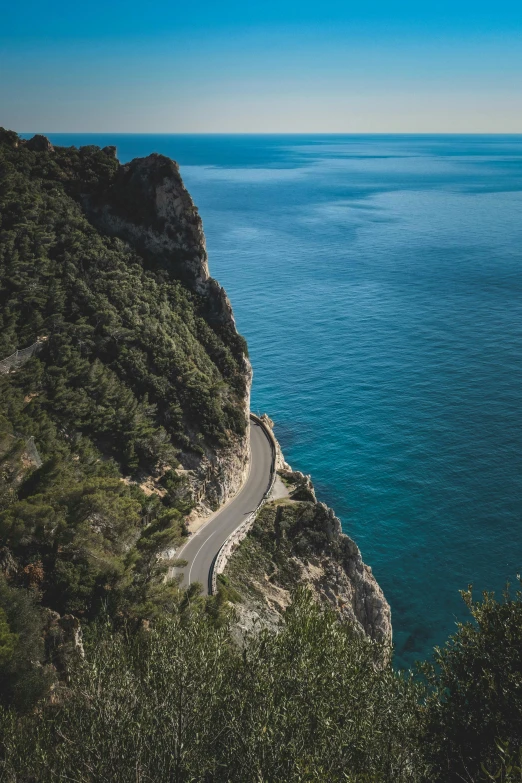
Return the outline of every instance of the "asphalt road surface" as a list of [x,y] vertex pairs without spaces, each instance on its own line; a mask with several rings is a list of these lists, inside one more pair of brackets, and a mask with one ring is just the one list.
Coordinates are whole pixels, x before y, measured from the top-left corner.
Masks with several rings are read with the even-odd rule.
[[211,566],[220,548],[230,534],[243,522],[245,518],[257,508],[269,486],[271,477],[272,451],[270,442],[262,427],[251,420],[250,429],[251,461],[249,474],[242,488],[236,496],[230,501],[207,523],[195,533],[181,550],[176,553],[176,557],[187,561],[187,566],[175,571],[183,573],[182,587],[199,581],[205,594],[209,594],[209,580]]

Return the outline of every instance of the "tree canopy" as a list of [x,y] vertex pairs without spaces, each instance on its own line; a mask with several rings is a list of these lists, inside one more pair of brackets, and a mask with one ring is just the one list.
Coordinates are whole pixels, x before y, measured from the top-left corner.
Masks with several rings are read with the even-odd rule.
[[[244,342],[233,327],[216,322],[208,297],[193,292],[172,270],[155,264],[136,246],[101,231],[91,221],[85,206],[87,196],[99,204],[121,168],[114,155],[93,146],[63,148],[22,142],[14,133],[0,130],[0,359],[40,341],[40,350],[22,366],[0,374],[0,561],[11,585],[28,590],[37,604],[90,621],[103,609],[115,617],[151,617],[177,587],[162,584],[167,562],[157,559],[160,552],[179,543],[185,534],[184,519],[194,506],[192,487],[180,467],[180,460],[196,466],[201,456],[229,446],[246,432]],[[14,642],[8,630],[2,630],[3,658]],[[144,481],[151,476],[155,483],[152,493]]]

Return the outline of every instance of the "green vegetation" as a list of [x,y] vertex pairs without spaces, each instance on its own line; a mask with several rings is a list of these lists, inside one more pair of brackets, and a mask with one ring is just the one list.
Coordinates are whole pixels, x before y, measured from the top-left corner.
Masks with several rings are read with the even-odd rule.
[[24,712],[46,694],[54,678],[53,670],[45,662],[44,635],[43,637],[45,618],[30,591],[10,586],[0,577],[0,705],[16,707],[19,711]]
[[145,629],[133,632],[100,622],[91,632],[84,661],[79,659],[57,700],[22,718],[9,711],[2,713],[1,770],[6,781],[135,781],[200,781],[204,783],[335,783],[456,783],[460,781],[521,781],[520,760],[521,593],[498,604],[490,595],[477,605],[467,597],[475,622],[461,625],[446,647],[437,653],[427,682],[393,671],[386,648],[359,635],[328,610],[321,610],[305,590],[298,590],[277,634],[265,631],[247,636],[242,646],[232,642],[228,622],[217,625],[196,600],[176,609]]
[[[430,762],[442,780],[478,780],[484,765],[491,772],[495,772],[496,759],[511,755],[512,780],[522,781],[522,770],[516,771],[514,757],[522,754],[522,592],[518,591],[514,597],[506,590],[503,602],[497,602],[492,594],[484,593],[482,602],[474,602],[470,589],[462,595],[474,619],[473,623],[459,624],[457,634],[449,640],[445,647],[435,651],[435,664],[422,667],[431,691],[427,704],[426,736]],[[452,777],[444,778],[447,769],[452,770]]]
[[[195,505],[187,477],[176,470],[183,459],[195,467],[202,456],[235,443],[244,432],[244,342],[232,327],[216,322],[212,301],[191,291],[184,282],[117,237],[106,236],[90,222],[86,202],[101,204],[122,168],[116,159],[95,147],[33,150],[13,133],[0,130],[0,360],[44,337],[38,354],[14,372],[0,374],[0,564],[12,589],[24,591],[33,608],[35,628],[43,625],[43,607],[90,622],[103,611],[121,622],[153,618],[176,600],[177,584],[163,582],[168,563],[157,558],[161,551],[180,542],[185,534],[184,518]],[[25,638],[6,607],[0,613],[0,679],[14,681],[10,666]],[[35,666],[50,661],[44,650],[32,656]],[[145,478],[154,480],[157,493],[141,490]],[[26,704],[27,698],[18,696],[10,689],[13,702]]]
[[261,509],[249,534],[235,551],[227,566],[227,575],[230,585],[241,594],[257,594],[253,582],[263,583],[266,575],[271,583],[287,590],[294,590],[300,583],[301,569],[295,558],[306,561],[319,555],[326,555],[330,558],[342,559],[342,552],[332,537],[328,527],[328,517],[322,506],[308,501],[300,502],[277,501],[267,504]]
[[246,388],[241,364],[245,343],[233,329],[217,328],[210,316],[211,304],[117,238],[103,235],[89,222],[75,197],[102,193],[116,176],[120,165],[96,147],[56,148],[54,152],[33,152],[23,146],[16,146],[11,134],[0,131],[0,287],[3,305],[0,317],[0,358],[35,342],[38,336],[49,336],[45,352],[31,367],[32,386],[38,394],[31,406],[32,419],[46,413],[59,428],[86,434],[127,472],[142,467],[149,470],[175,459],[176,449],[184,448],[201,452],[203,445],[226,445],[231,433],[243,432],[246,424],[239,405]]
[[159,781],[313,781],[354,780],[362,773],[365,780],[393,780],[412,764],[416,687],[380,664],[381,648],[354,635],[349,626],[339,624],[333,615],[321,613],[303,593],[287,614],[283,632],[252,637],[242,651],[230,643],[227,628],[218,628],[194,611],[182,621],[176,616],[159,622],[154,629],[127,640],[123,634],[113,635],[109,627],[100,629],[84,664],[76,670],[70,693],[58,708],[48,707],[41,716],[25,719],[23,740],[6,717],[6,769],[11,775],[41,781],[64,779],[110,781],[150,780]]

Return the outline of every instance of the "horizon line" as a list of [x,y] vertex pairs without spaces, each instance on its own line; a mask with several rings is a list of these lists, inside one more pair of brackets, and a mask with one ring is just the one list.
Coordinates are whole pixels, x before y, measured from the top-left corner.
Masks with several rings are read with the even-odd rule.
[[420,132],[410,131],[360,131],[354,132],[340,131],[218,131],[102,131],[14,131],[19,135],[39,134],[44,135],[113,135],[170,136],[292,136],[433,136],[522,136],[522,131],[424,131]]

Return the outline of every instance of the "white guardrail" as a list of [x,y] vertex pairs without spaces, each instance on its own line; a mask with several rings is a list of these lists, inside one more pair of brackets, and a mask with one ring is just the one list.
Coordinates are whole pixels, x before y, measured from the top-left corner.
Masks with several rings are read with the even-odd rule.
[[270,443],[272,452],[272,460],[269,485],[256,509],[231,533],[222,545],[217,554],[212,565],[209,580],[210,595],[215,595],[217,592],[217,578],[219,574],[223,573],[227,563],[235,549],[246,536],[251,528],[260,509],[267,501],[272,491],[276,477],[277,445],[271,429],[261,418],[254,414],[250,413],[250,419],[262,427]]

